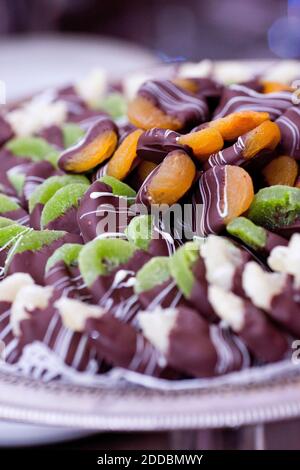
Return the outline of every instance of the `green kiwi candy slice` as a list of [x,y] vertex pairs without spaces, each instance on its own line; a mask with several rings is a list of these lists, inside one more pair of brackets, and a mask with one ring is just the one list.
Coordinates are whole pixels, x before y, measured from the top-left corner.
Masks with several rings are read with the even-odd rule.
[[255,224],[250,220],[244,217],[237,217],[230,222],[227,226],[227,230],[229,234],[239,239],[247,245],[252,248],[256,250],[263,249],[267,242],[267,234],[265,229]]
[[132,244],[125,240],[117,239],[95,239],[84,246],[80,252],[79,257],[79,267],[84,280],[88,286],[91,286],[98,276],[109,274],[113,269],[126,262],[132,257],[136,249]]
[[48,260],[46,265],[45,272],[48,272],[57,262],[62,261],[68,266],[77,265],[78,261],[79,254],[83,246],[79,244],[66,243],[57,249]]
[[186,298],[189,298],[191,292],[194,284],[195,278],[192,271],[192,267],[199,257],[199,246],[198,242],[194,241],[195,242],[188,242],[183,246],[178,249],[172,256],[169,261],[171,274],[175,281],[177,285],[182,292]]
[[134,289],[137,294],[147,291],[153,288],[158,285],[162,284],[169,279],[171,276],[170,272],[169,259],[168,257],[153,257],[137,272],[136,277],[136,281]]

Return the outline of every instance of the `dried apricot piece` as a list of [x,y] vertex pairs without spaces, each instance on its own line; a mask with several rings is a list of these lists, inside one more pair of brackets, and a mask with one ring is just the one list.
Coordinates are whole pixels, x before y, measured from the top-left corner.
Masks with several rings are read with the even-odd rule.
[[265,112],[259,112],[248,110],[244,111],[241,111],[229,114],[225,117],[214,120],[208,123],[208,126],[217,129],[221,134],[224,140],[234,140],[240,136],[248,132],[256,127],[265,121],[269,119],[269,114]]
[[289,156],[283,155],[271,161],[262,171],[264,179],[268,186],[281,185],[294,186],[298,173],[298,167],[297,162],[293,158]]
[[201,196],[203,207],[200,223],[200,234],[205,236],[211,233],[220,233],[230,221],[244,213],[250,206],[254,197],[253,183],[249,174],[242,167],[227,165],[222,166],[216,166],[206,171],[200,178],[198,190]]
[[261,151],[265,149],[270,150],[274,150],[278,144],[281,136],[279,126],[275,123],[271,121],[267,120],[261,124],[251,131],[246,134],[244,141],[245,147],[243,151],[243,157],[246,159],[250,159]]
[[147,204],[164,204],[171,205],[175,203],[189,190],[193,183],[196,173],[196,169],[195,165],[189,156],[184,151],[178,150],[176,151],[170,152],[160,165],[153,171],[140,190],[137,199]]
[[63,152],[60,157],[58,163],[59,166],[62,170],[74,173],[82,173],[92,169],[110,157],[116,148],[118,140],[118,134],[117,127],[111,119],[107,118],[100,118],[88,131],[84,138],[79,143]]
[[208,116],[208,106],[205,97],[195,95],[184,90],[168,80],[149,80],[141,86],[135,99],[128,105],[128,119],[137,127],[147,129],[158,127],[166,129],[177,130],[204,122]]
[[181,122],[176,118],[167,115],[153,104],[150,100],[140,96],[137,96],[134,100],[129,103],[127,112],[128,118],[132,124],[143,129],[150,129],[156,127],[167,129],[177,130],[182,127]]
[[112,176],[120,180],[125,179],[131,169],[133,164],[137,157],[137,143],[139,138],[144,131],[137,129],[126,136],[114,153],[108,164],[107,171],[107,175]]
[[264,81],[262,82],[263,86],[263,93],[271,93],[283,91],[293,91],[292,87],[286,84],[281,82],[271,81]]
[[183,145],[188,145],[192,150],[194,155],[197,159],[201,161],[205,161],[211,154],[217,152],[223,148],[224,142],[221,133],[217,129],[208,127],[195,132],[183,135],[178,138],[178,142]]

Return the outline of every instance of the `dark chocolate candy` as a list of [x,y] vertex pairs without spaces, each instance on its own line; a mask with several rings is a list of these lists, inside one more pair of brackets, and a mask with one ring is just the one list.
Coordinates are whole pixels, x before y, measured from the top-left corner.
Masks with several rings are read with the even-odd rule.
[[178,143],[178,137],[180,137],[180,134],[174,131],[168,129],[154,128],[144,132],[139,138],[137,146],[137,155],[140,159],[144,160],[151,161],[158,164],[162,162],[162,161],[168,153],[174,150],[187,150],[187,146],[184,146]]
[[297,337],[299,337],[300,331],[300,290],[295,288],[294,283],[294,278],[291,276],[287,276],[287,280],[283,290],[281,293],[273,297],[270,308],[269,315],[277,322],[281,325],[285,327],[286,330]]
[[60,127],[56,125],[52,125],[50,126],[45,128],[41,130],[38,134],[38,136],[43,138],[50,144],[54,146],[59,149],[63,149],[64,147],[64,142],[63,133],[61,127]]
[[123,233],[133,215],[129,214],[129,206],[126,198],[117,196],[112,193],[112,188],[108,185],[99,181],[95,181],[84,195],[81,201],[77,214],[78,225],[85,243],[89,242],[98,236],[104,233],[112,232],[112,236],[121,233]]
[[10,125],[5,119],[4,117],[0,115],[0,147],[4,144],[10,139],[14,136],[14,134],[13,130]]
[[168,80],[155,81],[149,80],[142,85],[137,94],[149,100],[166,114],[179,120],[182,124],[182,128],[188,128],[192,126],[206,121],[208,117],[208,107],[205,99],[201,97],[198,97],[184,90]]
[[268,112],[271,120],[275,120],[291,106],[292,102],[292,93],[288,91],[276,92],[267,94],[259,93],[242,85],[231,85],[231,86],[224,88],[220,103],[217,109],[215,110],[213,118],[216,119],[223,117],[231,113],[244,110],[251,110],[264,112]]
[[300,106],[290,106],[286,111],[286,112],[277,119],[276,122],[280,128],[281,132],[281,136],[280,147],[283,154],[291,156],[300,161]]
[[124,323],[110,313],[105,313],[99,318],[89,318],[86,322],[85,330],[88,332],[90,340],[100,356],[104,357],[107,362],[117,367],[121,367],[136,372],[151,376],[167,378],[179,378],[180,374],[172,370],[168,365],[164,357],[139,333],[131,325]]

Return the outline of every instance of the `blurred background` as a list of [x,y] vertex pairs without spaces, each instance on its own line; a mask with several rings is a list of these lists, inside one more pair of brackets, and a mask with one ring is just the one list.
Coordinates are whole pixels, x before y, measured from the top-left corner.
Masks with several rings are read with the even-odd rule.
[[202,59],[259,59],[300,58],[300,0],[110,0],[0,0],[0,81],[5,83],[7,101],[47,87],[59,85],[79,79],[92,69],[100,66],[107,70],[111,79],[119,78],[130,72],[150,68],[156,63],[187,60],[198,61]]
[[56,32],[108,36],[133,42],[150,49],[159,59],[170,60],[185,58],[193,60],[209,57],[213,59],[241,58],[300,57],[300,0],[126,0],[0,0],[0,33],[3,37],[13,35]]

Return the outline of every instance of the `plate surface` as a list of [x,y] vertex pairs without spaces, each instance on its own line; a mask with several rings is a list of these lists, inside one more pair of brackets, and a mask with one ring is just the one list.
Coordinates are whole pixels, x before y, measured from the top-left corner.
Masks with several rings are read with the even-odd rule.
[[43,383],[39,381],[18,376],[8,372],[0,372],[0,418],[7,420],[38,424],[96,430],[155,430],[230,427],[271,421],[300,416],[300,375],[297,367],[293,372],[288,374],[283,378],[274,378],[259,382],[223,384],[192,389],[168,390],[147,388],[122,382],[118,386],[108,385],[89,386],[66,384],[57,382]]

